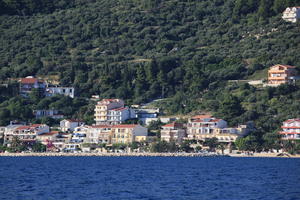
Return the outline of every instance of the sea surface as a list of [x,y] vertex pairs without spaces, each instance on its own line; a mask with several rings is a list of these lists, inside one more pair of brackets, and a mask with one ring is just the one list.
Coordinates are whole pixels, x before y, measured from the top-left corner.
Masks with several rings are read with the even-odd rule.
[[300,159],[282,158],[242,158],[220,157],[0,157],[0,199],[15,200],[29,200],[33,199],[50,200],[75,200],[88,199],[113,200],[207,200],[300,200]]

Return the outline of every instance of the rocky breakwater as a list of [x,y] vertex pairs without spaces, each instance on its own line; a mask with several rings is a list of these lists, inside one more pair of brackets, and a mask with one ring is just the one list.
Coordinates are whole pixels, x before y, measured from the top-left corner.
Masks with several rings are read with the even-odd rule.
[[141,157],[205,157],[210,156],[208,157],[217,156],[222,156],[215,153],[166,153],[58,153],[46,152],[44,153],[0,153],[0,156],[14,157],[23,156],[89,156],[118,157],[130,156]]

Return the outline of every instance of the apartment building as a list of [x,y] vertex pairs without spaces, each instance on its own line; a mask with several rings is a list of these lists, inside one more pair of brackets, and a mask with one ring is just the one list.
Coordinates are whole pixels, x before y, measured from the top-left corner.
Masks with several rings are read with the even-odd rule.
[[296,118],[298,119],[289,119],[283,122],[283,125],[281,127],[282,129],[283,130],[278,133],[282,136],[283,141],[284,140],[300,140],[300,118]]
[[[112,121],[112,119],[117,118],[116,114],[123,113],[123,112],[126,113],[120,108],[124,108],[124,101],[120,99],[104,99],[98,102],[95,108],[95,112],[94,116],[95,116],[96,125],[110,124]],[[115,109],[115,112],[111,110]],[[120,118],[117,119],[120,120]],[[119,109],[121,110],[116,110]]]
[[281,84],[293,83],[291,82],[296,79],[297,73],[296,68],[295,66],[285,65],[278,64],[271,67],[270,68],[268,71],[268,85],[273,86],[277,86]]
[[112,133],[111,128],[112,130],[112,125],[95,125],[93,126],[89,126],[89,130],[87,132],[86,143],[107,144],[111,144]]
[[162,125],[161,136],[161,140],[167,141],[168,142],[172,142],[172,141],[177,143],[181,143],[186,135],[186,131],[187,130],[183,129],[183,124],[178,123],[174,122],[173,123],[167,124],[163,126]]
[[133,142],[136,141],[136,137],[141,136],[147,136],[148,134],[148,129],[140,125],[132,124],[122,124],[118,125],[114,125],[112,128],[112,144],[119,143],[123,143],[128,144]]
[[13,137],[17,137],[16,136],[23,142],[33,142],[35,141],[37,136],[44,133],[48,133],[49,131],[49,126],[48,126],[45,124],[33,124],[31,125],[9,125],[6,129],[4,133],[4,141],[5,143],[9,143],[12,141]]
[[227,126],[227,122],[221,119],[219,119],[215,118],[210,115],[198,115],[189,119],[187,126],[187,137],[190,139],[196,139],[200,137],[201,135],[206,134],[212,134],[215,128],[226,128]]

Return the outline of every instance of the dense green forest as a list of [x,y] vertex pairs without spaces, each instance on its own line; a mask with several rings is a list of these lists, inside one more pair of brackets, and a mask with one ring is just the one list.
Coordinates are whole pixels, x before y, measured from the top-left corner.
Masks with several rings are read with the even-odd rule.
[[[158,98],[167,98],[159,104],[166,114],[187,114],[193,112],[209,111],[227,120],[232,125],[253,121],[262,133],[272,133],[278,129],[282,121],[288,118],[300,116],[300,83],[293,86],[281,86],[277,88],[256,88],[247,84],[232,83],[227,80],[251,79],[271,66],[279,63],[300,66],[300,36],[299,31],[300,23],[287,23],[281,19],[282,11],[288,6],[300,5],[300,0],[205,0],[199,1],[185,0],[32,0],[0,0],[0,82],[11,83],[9,87],[0,86],[0,124],[5,126],[11,119],[30,120],[34,121],[31,110],[53,108],[63,111],[67,117],[82,118],[92,124],[93,104],[86,99],[97,93],[103,98],[114,97],[125,99],[128,104],[148,102]],[[17,85],[12,79],[31,75],[42,77],[55,77],[63,86],[75,86],[79,97],[72,99],[60,97],[45,98],[32,94],[30,98],[26,99],[17,96]]]

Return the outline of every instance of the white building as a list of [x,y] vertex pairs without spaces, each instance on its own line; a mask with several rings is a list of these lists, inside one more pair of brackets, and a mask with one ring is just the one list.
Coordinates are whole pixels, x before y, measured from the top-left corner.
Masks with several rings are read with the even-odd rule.
[[283,126],[281,126],[282,130],[279,134],[282,135],[282,139],[285,140],[300,140],[300,118],[296,119],[289,119],[283,122]]
[[75,91],[74,87],[47,87],[46,90],[46,96],[53,96],[57,94],[58,94],[71,97],[72,98],[74,98]]
[[74,131],[75,128],[80,126],[84,125],[84,122],[80,120],[69,119],[65,119],[61,121],[60,120],[60,125],[61,131]]
[[60,119],[64,117],[64,115],[60,114],[58,110],[34,110],[33,113],[34,114],[36,118],[49,117],[55,119]]
[[73,135],[72,133],[71,143],[82,143],[87,140],[86,139],[89,129],[89,126],[80,126],[75,128],[74,127]]
[[120,99],[104,99],[101,101],[97,102],[97,104],[95,108],[95,112],[94,116],[95,116],[96,125],[98,125],[109,124],[108,120],[111,119],[109,115],[111,110],[113,109],[117,109],[124,108],[124,101]]
[[4,133],[4,142],[6,143],[10,143],[8,142],[12,141],[13,137],[19,137],[17,138],[24,142],[33,142],[35,141],[37,136],[44,133],[48,133],[50,129],[48,128],[50,127],[45,124],[34,124],[30,125],[8,125]]
[[148,125],[153,121],[157,121],[159,120],[158,118],[159,112],[160,112],[158,108],[137,108],[133,109],[135,114],[135,118],[138,118],[143,124]]
[[184,128],[183,130],[183,125],[175,122],[173,123],[164,125],[163,127],[162,125],[161,136],[161,140],[168,141],[166,142],[170,142],[172,141],[177,143],[181,143],[186,134],[186,132]]
[[284,19],[286,21],[295,23],[300,17],[300,7],[288,7],[283,13],[282,19]]
[[227,126],[227,122],[221,119],[218,119],[213,117],[209,115],[197,115],[199,116],[195,116],[189,120],[187,127],[187,132],[188,138],[195,138],[195,135],[204,134],[209,134],[213,133],[214,129],[217,128],[226,128]]
[[110,125],[96,125],[94,126],[89,126],[89,131],[88,129],[86,140],[85,142],[88,143],[105,144],[110,144],[111,142],[111,132],[112,126]]

